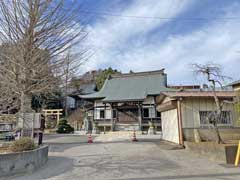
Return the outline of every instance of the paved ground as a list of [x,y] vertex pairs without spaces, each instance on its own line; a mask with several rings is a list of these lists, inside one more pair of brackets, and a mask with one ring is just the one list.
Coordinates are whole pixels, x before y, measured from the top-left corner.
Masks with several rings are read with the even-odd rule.
[[53,180],[103,180],[107,179],[122,180],[179,180],[183,179],[192,180],[211,180],[222,179],[226,180],[233,179],[233,180],[240,179],[240,168],[226,167],[199,157],[187,152],[186,150],[180,150],[175,147],[163,142],[156,141],[150,142],[150,140],[133,143],[128,141],[124,142],[117,142],[109,143],[109,142],[89,144],[84,143],[88,137],[80,136],[51,136],[46,139],[50,146],[49,160],[46,166],[34,173],[29,175],[5,178],[3,180],[40,180],[44,179]]

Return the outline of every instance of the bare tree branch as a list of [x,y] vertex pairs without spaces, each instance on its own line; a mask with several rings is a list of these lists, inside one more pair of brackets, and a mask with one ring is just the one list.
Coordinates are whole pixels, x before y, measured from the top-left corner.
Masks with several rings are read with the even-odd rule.
[[[11,108],[16,109],[23,113],[32,112],[31,103],[32,97],[51,92],[59,82],[59,80],[67,73],[59,69],[65,64],[65,53],[72,47],[77,45],[85,39],[88,34],[81,23],[82,21],[78,14],[78,10],[81,4],[79,1],[57,0],[8,0],[4,1],[2,0],[0,4],[0,83],[0,113],[7,109]],[[89,57],[89,53],[87,49],[81,49],[79,53],[79,58],[70,58],[76,63],[71,62],[72,66],[69,68],[69,72],[77,71],[81,64],[85,62]]]
[[210,121],[213,125],[216,132],[217,138],[217,142],[219,143],[223,143],[223,141],[220,135],[218,128],[218,122],[220,122],[221,118],[222,110],[223,112],[223,107],[226,102],[225,100],[220,100],[218,96],[217,97],[216,89],[217,83],[222,89],[223,87],[223,86],[222,82],[226,79],[230,79],[229,77],[222,75],[221,66],[216,64],[212,64],[208,63],[209,64],[192,64],[193,69],[196,74],[206,76],[207,80],[211,85],[213,95],[216,106],[216,111],[213,111],[210,115],[210,117],[208,117]]

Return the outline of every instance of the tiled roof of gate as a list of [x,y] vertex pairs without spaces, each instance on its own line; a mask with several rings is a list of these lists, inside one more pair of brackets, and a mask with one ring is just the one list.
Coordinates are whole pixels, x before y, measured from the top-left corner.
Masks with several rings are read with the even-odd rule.
[[166,85],[166,75],[164,72],[164,68],[163,70],[147,72],[138,73],[134,73],[124,74],[112,76],[106,80],[102,88],[99,92],[93,94],[82,96],[81,97],[81,98],[88,99],[102,99],[102,101],[109,102],[133,101],[141,101],[145,99],[148,95],[157,95],[161,93],[159,92],[166,91],[173,91],[173,89],[167,88]]

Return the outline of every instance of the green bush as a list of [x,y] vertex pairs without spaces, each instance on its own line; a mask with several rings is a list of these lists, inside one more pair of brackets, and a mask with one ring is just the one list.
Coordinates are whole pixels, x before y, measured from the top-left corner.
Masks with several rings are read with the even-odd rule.
[[62,134],[73,133],[74,132],[74,128],[69,125],[67,121],[68,120],[62,119],[64,120],[60,120],[58,126],[57,133]]
[[11,144],[10,149],[13,152],[19,152],[31,150],[36,149],[36,145],[35,145],[33,140],[31,138],[27,137],[24,137],[20,139],[13,142],[13,144]]

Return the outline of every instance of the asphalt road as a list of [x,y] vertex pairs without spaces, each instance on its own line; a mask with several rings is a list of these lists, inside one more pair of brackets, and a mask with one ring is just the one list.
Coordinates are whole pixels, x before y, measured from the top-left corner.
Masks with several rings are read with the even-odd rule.
[[156,141],[152,142],[150,141],[133,143],[128,141],[124,142],[111,142],[86,144],[87,136],[60,136],[58,135],[45,137],[45,142],[49,144],[50,148],[49,156],[49,160],[46,166],[31,174],[24,175],[20,175],[13,177],[4,178],[4,180],[41,180],[45,179],[52,180],[103,180],[107,179],[116,180],[180,180],[184,179],[191,180],[215,180],[223,179],[232,180],[240,179],[240,168],[231,167],[227,167],[197,156],[190,153],[185,150],[174,148],[170,145],[163,142]]

